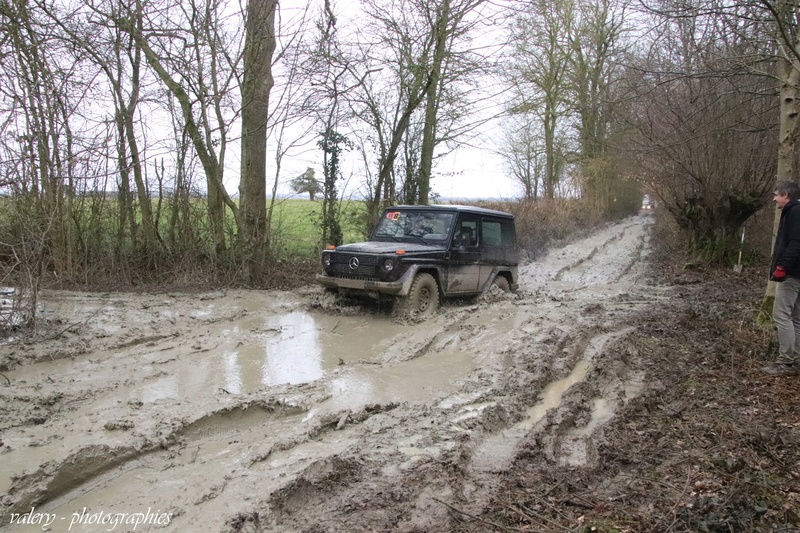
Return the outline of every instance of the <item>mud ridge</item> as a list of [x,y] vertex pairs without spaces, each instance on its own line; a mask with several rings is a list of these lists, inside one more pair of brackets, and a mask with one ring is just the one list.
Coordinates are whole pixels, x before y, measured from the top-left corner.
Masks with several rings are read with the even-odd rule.
[[3,504],[3,523],[8,523],[8,517],[13,513],[22,513],[30,510],[32,506],[40,505],[64,495],[97,477],[158,448],[153,442],[140,447],[130,446],[113,447],[106,445],[91,445],[78,450],[60,462],[51,461],[40,466],[37,470],[12,477],[12,485]]
[[247,402],[238,405],[226,407],[220,410],[209,413],[176,430],[169,438],[181,438],[189,440],[206,439],[211,437],[216,438],[223,438],[227,435],[234,434],[237,427],[258,423],[266,423],[270,418],[297,415],[307,412],[307,409],[291,405],[275,400]]
[[176,333],[166,335],[156,335],[133,339],[113,347],[114,350],[120,350],[136,346],[143,344],[151,344],[155,343],[159,341],[177,337],[179,335]]

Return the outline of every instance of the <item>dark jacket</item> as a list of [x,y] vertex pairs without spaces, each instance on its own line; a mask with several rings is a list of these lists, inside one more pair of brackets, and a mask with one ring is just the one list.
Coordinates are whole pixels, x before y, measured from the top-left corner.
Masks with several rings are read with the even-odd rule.
[[785,269],[788,276],[800,278],[800,206],[800,201],[793,199],[783,207],[781,215],[773,252],[773,257],[770,272],[773,272],[777,266],[781,266]]

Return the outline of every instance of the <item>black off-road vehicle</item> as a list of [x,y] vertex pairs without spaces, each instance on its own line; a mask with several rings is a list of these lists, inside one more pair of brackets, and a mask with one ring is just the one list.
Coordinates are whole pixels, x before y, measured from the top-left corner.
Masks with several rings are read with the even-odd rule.
[[317,282],[346,296],[391,297],[397,299],[402,313],[425,317],[436,313],[441,297],[478,295],[495,285],[505,291],[516,291],[518,282],[518,256],[513,214],[476,207],[448,205],[434,206],[400,206],[388,208],[368,241],[328,248],[322,252],[323,274],[317,274]]

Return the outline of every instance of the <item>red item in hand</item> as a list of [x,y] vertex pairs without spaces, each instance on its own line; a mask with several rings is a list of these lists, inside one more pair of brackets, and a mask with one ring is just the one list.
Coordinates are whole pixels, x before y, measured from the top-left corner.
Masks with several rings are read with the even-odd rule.
[[772,279],[775,281],[779,282],[784,280],[786,276],[786,272],[784,268],[780,266],[777,266],[772,274]]

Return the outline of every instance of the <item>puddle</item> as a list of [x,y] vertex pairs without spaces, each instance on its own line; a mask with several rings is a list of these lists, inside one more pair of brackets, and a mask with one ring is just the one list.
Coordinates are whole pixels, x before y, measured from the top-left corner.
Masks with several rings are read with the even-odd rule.
[[[331,393],[358,397],[369,403],[397,400],[396,389],[429,390],[437,380],[453,375],[453,370],[461,367],[470,368],[467,355],[437,353],[435,357],[401,364],[402,369],[395,372],[389,367],[377,364],[377,360],[385,349],[385,343],[394,337],[407,333],[409,327],[383,318],[334,317],[295,310],[285,314],[256,319],[249,317],[220,332],[222,343],[207,354],[190,354],[191,365],[181,364],[181,370],[141,386],[138,392],[140,402],[151,403],[161,400],[185,398],[201,390],[212,393],[245,394],[284,384],[297,385],[312,382],[331,376]],[[412,393],[401,400],[413,401],[427,396]],[[463,376],[465,371],[457,371],[457,376]],[[363,363],[375,363],[374,367]]]
[[362,365],[348,365],[330,380],[330,391],[333,397],[324,404],[330,410],[352,409],[374,403],[384,404],[388,403],[421,402],[446,396],[456,390],[459,381],[467,376],[474,369],[469,354],[459,351],[444,350],[426,357],[421,357],[390,366]]
[[[11,381],[44,391],[68,384],[71,394],[79,398],[87,394],[85,385],[95,384],[92,402],[79,406],[68,421],[57,415],[43,425],[13,428],[3,434],[5,444],[11,448],[0,460],[0,492],[10,489],[12,475],[35,469],[48,460],[62,461],[69,453],[95,440],[113,446],[130,440],[130,432],[104,430],[105,422],[120,420],[132,423],[134,432],[149,436],[160,420],[184,417],[194,418],[205,410],[220,409],[220,399],[262,391],[287,383],[294,385],[320,381],[320,389],[330,397],[307,413],[282,413],[282,417],[261,409],[210,415],[179,432],[184,439],[204,441],[195,461],[230,460],[229,467],[242,462],[241,451],[233,451],[228,441],[266,442],[298,433],[298,426],[321,414],[349,409],[354,411],[369,404],[439,401],[458,390],[459,382],[475,368],[470,354],[450,345],[417,358],[388,364],[382,357],[389,348],[403,349],[397,343],[408,342],[409,328],[415,328],[414,334],[435,336],[438,331],[393,322],[385,317],[343,317],[307,312],[283,301],[289,309],[262,301],[243,303],[258,310],[249,312],[201,304],[194,314],[228,315],[234,318],[199,324],[187,334],[171,336],[156,347],[140,342],[121,348],[26,366],[7,373]],[[253,427],[262,428],[263,434],[254,437]]]
[[255,344],[233,353],[236,363],[231,363],[232,368],[238,366],[241,372],[247,373],[252,372],[260,376],[260,383],[268,387],[285,383],[298,384],[310,382],[322,378],[326,371],[335,368],[337,361],[333,343],[322,345],[326,336],[324,320],[303,312],[296,311],[269,319],[264,327],[269,330],[278,330],[275,335],[266,339],[263,345]]

